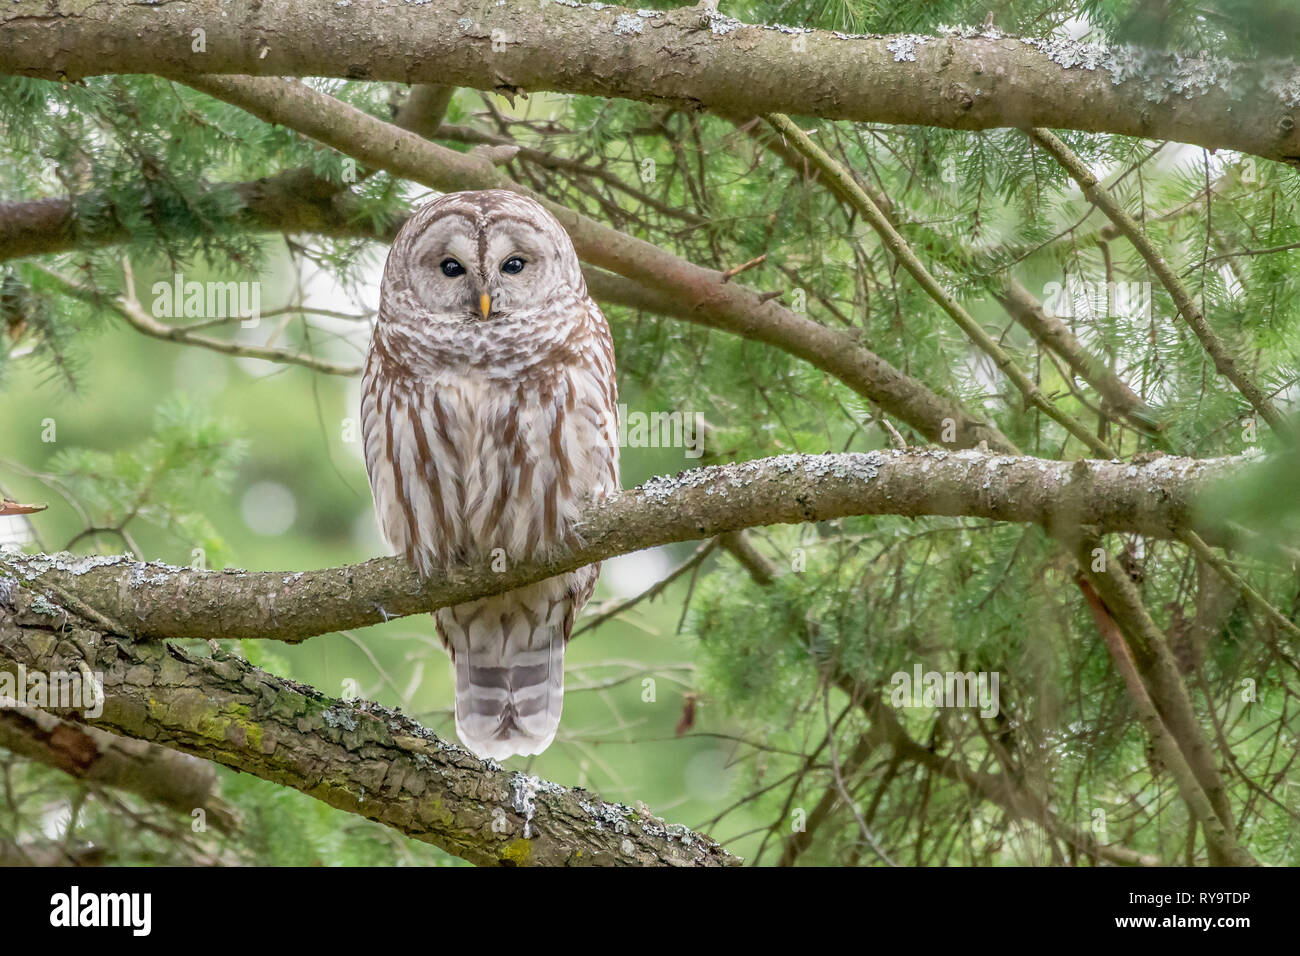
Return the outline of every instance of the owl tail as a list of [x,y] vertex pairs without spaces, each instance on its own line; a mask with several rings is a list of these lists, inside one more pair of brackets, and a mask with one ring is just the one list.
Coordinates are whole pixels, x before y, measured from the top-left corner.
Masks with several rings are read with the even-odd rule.
[[438,611],[438,626],[451,653],[456,688],[455,701],[456,730],[461,741],[479,757],[503,760],[510,756],[540,754],[552,743],[562,714],[567,600],[553,602],[507,594]]

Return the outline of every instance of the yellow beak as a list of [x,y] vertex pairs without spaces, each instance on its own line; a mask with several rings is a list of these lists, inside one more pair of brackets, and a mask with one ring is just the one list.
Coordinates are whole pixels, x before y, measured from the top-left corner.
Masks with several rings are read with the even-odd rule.
[[488,317],[491,307],[491,301],[490,296],[486,293],[481,293],[479,303],[482,314],[485,319]]

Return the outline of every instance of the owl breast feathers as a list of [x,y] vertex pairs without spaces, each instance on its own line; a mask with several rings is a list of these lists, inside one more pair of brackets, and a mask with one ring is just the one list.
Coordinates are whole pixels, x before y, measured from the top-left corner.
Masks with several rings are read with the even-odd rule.
[[[426,205],[407,222],[391,248],[383,278],[380,309],[364,369],[361,418],[367,468],[380,526],[391,546],[425,576],[459,561],[491,559],[525,564],[575,540],[573,529],[582,505],[619,487],[614,354],[606,320],[587,293],[573,244],[559,223],[537,202],[508,191],[490,190],[447,195]],[[484,759],[541,753],[555,737],[562,709],[564,652],[575,618],[594,590],[598,564],[508,592],[436,611],[436,628],[451,657],[456,690],[455,721],[460,741]]]

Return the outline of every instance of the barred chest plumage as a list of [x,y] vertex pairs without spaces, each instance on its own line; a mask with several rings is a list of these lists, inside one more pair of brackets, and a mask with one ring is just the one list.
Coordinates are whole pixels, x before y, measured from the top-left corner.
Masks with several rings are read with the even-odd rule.
[[[472,560],[499,551],[509,561],[530,561],[568,538],[583,503],[617,488],[617,446],[608,385],[595,368],[569,364],[511,379],[469,368],[448,367],[420,380],[387,380],[374,388],[374,409],[363,407],[363,418],[372,418],[378,427],[367,429],[367,453],[380,523],[387,539],[425,575],[454,561]],[[377,360],[371,356],[366,378]],[[386,459],[398,465],[384,468]]]

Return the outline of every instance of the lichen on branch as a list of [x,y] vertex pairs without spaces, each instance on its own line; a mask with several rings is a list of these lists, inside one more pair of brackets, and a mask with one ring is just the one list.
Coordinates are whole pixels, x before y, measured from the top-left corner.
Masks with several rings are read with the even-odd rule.
[[303,792],[337,808],[371,819],[480,865],[731,865],[740,862],[711,839],[654,817],[646,810],[607,802],[579,788],[570,789],[481,760],[459,746],[444,741],[408,717],[371,702],[331,699],[314,689],[268,673],[232,655],[196,656],[173,643],[130,640],[89,627],[83,618],[39,592],[0,575],[0,668],[56,673],[89,670],[103,685],[103,712],[94,719],[75,712],[63,715],[114,733],[170,747]]
[[[1019,38],[984,29],[961,28],[942,35],[860,35],[771,24],[749,24],[698,6],[658,12],[567,0],[546,3],[466,0],[390,3],[379,0],[274,0],[234,6],[214,0],[193,0],[184,4],[142,4],[119,0],[11,0],[0,13],[0,69],[15,75],[61,79],[116,72],[184,76],[202,72],[267,76],[314,76],[464,86],[487,90],[559,92],[670,103],[742,115],[778,112],[880,123],[926,125],[968,130],[1038,126],[1173,140],[1293,161],[1300,157],[1300,77],[1293,62],[1232,62],[1222,57],[1082,43],[1065,37]],[[197,23],[205,29],[203,52],[195,52],[191,34]]]
[[140,638],[273,639],[296,642],[318,635],[436,609],[512,589],[613,556],[669,543],[700,539],[750,527],[829,520],[857,515],[958,516],[1037,524],[1049,530],[1087,524],[1099,532],[1126,531],[1173,539],[1189,528],[1217,541],[1215,529],[1196,526],[1194,503],[1215,481],[1247,466],[1245,458],[1195,459],[1167,456],[1143,463],[1083,460],[1064,462],[1031,457],[928,450],[786,456],[697,469],[654,479],[586,508],[578,526],[581,544],[537,563],[479,561],[422,581],[398,558],[380,558],[345,567],[293,572],[260,572],[196,570],[114,556],[0,554],[0,577],[41,589],[109,632]]

